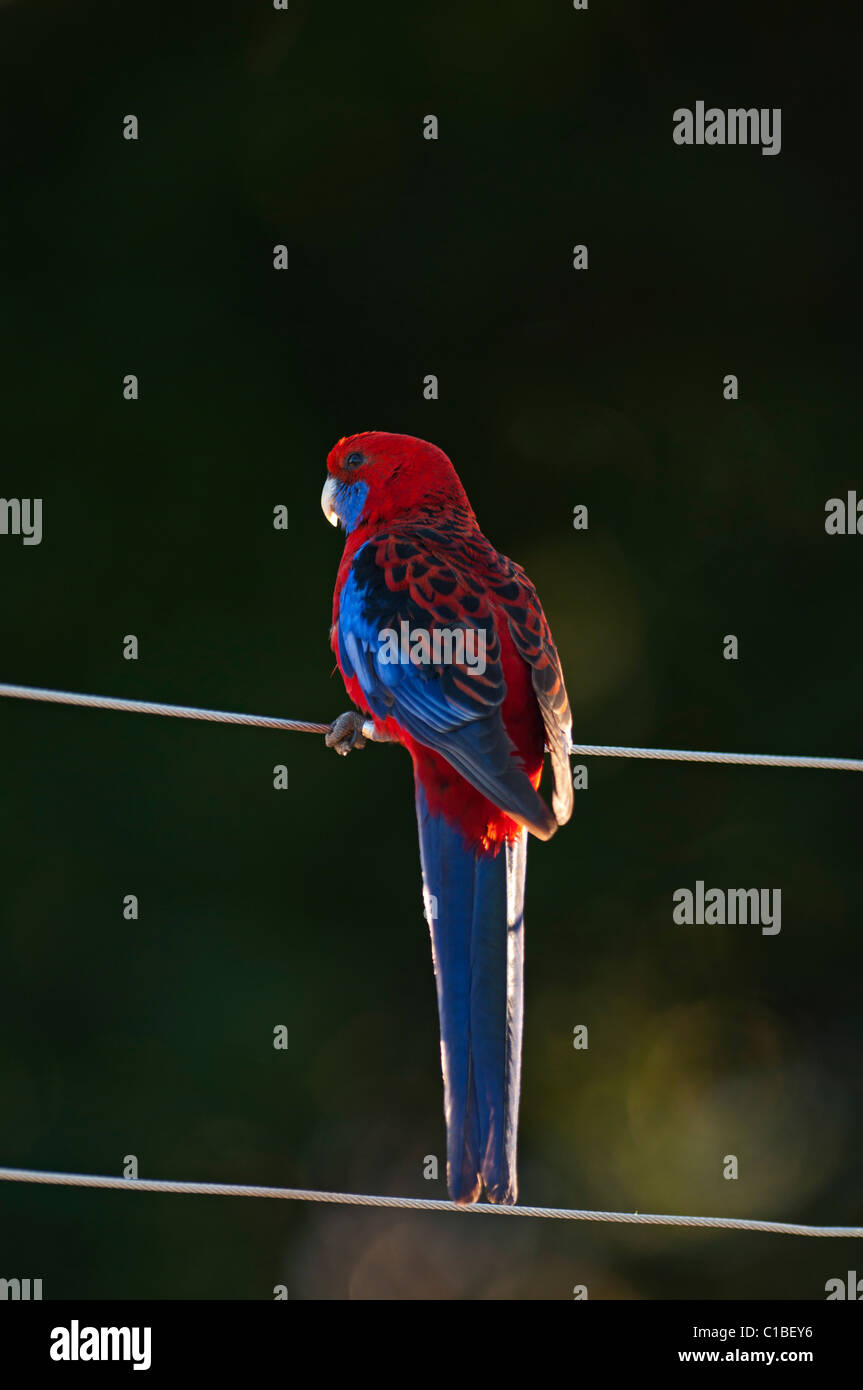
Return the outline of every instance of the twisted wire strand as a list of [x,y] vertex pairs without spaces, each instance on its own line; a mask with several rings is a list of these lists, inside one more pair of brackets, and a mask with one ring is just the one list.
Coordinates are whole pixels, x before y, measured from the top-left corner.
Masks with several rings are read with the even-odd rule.
[[204,721],[235,724],[291,731],[324,734],[329,730],[329,724],[215,710],[189,706],[63,691],[12,684],[0,683],[0,697],[5,697],[117,711],[158,715]]
[[819,1226],[731,1217],[706,1217],[486,1204],[458,1204],[453,1201],[235,1184],[126,1178],[114,1176],[88,1175],[2,1167],[0,1171],[0,1181],[184,1195],[264,1198],[382,1208],[464,1213],[623,1224],[707,1228],[827,1238],[863,1238],[863,1227]]
[[[76,706],[267,728],[285,731],[326,734],[331,724],[217,710],[196,707],[56,690],[0,682],[0,697],[23,699]],[[577,756],[627,757],[641,759],[689,761],[761,766],[863,771],[863,759],[732,753],[690,750],[646,748],[615,745],[571,744],[570,753]],[[363,730],[364,737],[375,740],[373,721],[366,721]]]
[[690,750],[631,747],[608,745],[570,744],[570,755],[625,757],[660,760],[669,760],[777,767],[808,768],[813,769],[863,771],[863,759],[837,758],[812,756],[748,754]]

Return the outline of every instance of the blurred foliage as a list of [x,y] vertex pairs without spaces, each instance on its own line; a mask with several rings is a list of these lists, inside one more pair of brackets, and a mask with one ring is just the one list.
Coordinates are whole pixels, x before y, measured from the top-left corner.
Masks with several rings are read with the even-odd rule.
[[[487,534],[535,578],[562,653],[579,740],[859,756],[861,541],[824,535],[824,500],[861,484],[852,93],[853,46],[840,46],[822,8],[782,25],[724,5],[714,23],[621,1],[576,14],[567,4],[316,5],[293,0],[287,14],[236,3],[117,7],[54,1],[1,8],[3,495],[45,498],[41,547],[0,536],[0,679],[324,720],[346,707],[327,641],[339,545],[317,504],[327,450],[340,435],[374,427],[428,436],[451,453]],[[436,1195],[421,1160],[444,1149],[433,977],[420,899],[409,762],[397,748],[371,749],[342,763],[315,738],[1,702],[0,1162],[15,1165],[117,1173],[132,1152],[144,1175]],[[520,1188],[523,1202],[859,1224],[862,1082],[859,785],[847,775],[595,761],[568,830],[531,850]],[[850,1262],[848,1243],[460,1218],[0,1187],[1,1274],[44,1278],[45,1297],[268,1298],[285,1281],[293,1298],[567,1298],[583,1282],[593,1297],[816,1297]],[[674,147],[670,113],[695,101],[783,107],[783,153]],[[696,881],[783,889],[783,932],[673,925],[671,893]],[[571,270],[571,246],[589,244],[589,273]],[[140,375],[141,401],[122,401],[124,373]],[[271,270],[272,245],[290,246],[289,273]],[[721,378],[738,373],[742,400],[722,401]],[[289,793],[271,790],[273,764],[289,764]],[[740,636],[740,661],[721,659],[724,633]],[[425,373],[440,375],[440,401],[421,399]],[[140,895],[140,921],[123,921],[122,897]],[[590,530],[572,531],[574,504],[590,506]],[[139,635],[140,660],[122,660],[123,634]],[[420,138],[426,112],[440,118],[438,143]],[[290,506],[289,532],[271,529],[275,504]],[[120,138],[126,113],[141,121],[137,144]],[[739,1181],[722,1179],[724,1154],[739,1155]],[[277,1023],[291,1030],[287,1054],[270,1046]],[[577,1023],[590,1026],[590,1050],[572,1050]]]

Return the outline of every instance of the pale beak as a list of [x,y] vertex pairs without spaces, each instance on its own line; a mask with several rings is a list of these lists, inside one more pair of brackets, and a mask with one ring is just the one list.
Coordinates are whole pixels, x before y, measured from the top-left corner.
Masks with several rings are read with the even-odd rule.
[[339,517],[335,507],[336,487],[336,480],[330,475],[323,488],[321,496],[321,507],[328,521],[334,526],[339,525]]

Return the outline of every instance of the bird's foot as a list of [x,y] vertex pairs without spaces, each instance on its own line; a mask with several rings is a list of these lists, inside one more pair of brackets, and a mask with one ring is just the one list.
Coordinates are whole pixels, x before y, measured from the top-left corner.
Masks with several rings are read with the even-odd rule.
[[339,755],[345,756],[355,748],[360,749],[365,746],[366,739],[363,733],[364,716],[356,711],[349,711],[339,716],[333,723],[325,735],[325,742],[327,747],[334,748]]

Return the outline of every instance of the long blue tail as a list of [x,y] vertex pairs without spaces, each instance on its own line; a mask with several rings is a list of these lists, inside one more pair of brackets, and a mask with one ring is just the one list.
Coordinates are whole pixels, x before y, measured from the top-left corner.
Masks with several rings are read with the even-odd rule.
[[490,1202],[513,1204],[517,1198],[516,1156],[523,1020],[523,913],[528,831],[496,856],[470,851],[458,830],[429,812],[423,788],[417,785],[416,802],[427,917],[430,925],[440,1021],[447,1142],[448,1189],[455,1202],[476,1202],[483,1183]]

